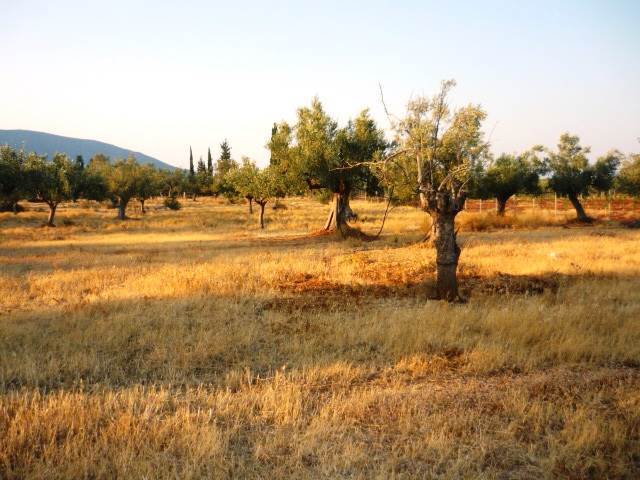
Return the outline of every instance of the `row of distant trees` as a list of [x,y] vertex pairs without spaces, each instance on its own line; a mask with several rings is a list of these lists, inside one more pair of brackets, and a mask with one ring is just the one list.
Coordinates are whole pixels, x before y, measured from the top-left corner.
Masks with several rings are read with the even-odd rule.
[[469,189],[469,196],[482,199],[495,198],[497,203],[497,214],[504,215],[507,202],[513,196],[520,193],[536,195],[549,191],[568,198],[576,211],[578,219],[582,221],[591,221],[581,203],[580,199],[593,193],[610,194],[615,191],[633,196],[640,196],[640,154],[632,154],[627,157],[617,150],[612,150],[600,157],[593,164],[588,161],[589,148],[581,146],[579,137],[565,133],[561,135],[556,151],[537,146],[520,154],[504,154],[495,159],[488,157],[486,165],[480,164],[471,179]]
[[50,160],[33,152],[28,153],[5,145],[0,147],[0,210],[18,212],[21,208],[18,202],[23,199],[42,202],[49,206],[47,225],[54,226],[56,211],[59,204],[66,201],[75,201],[79,199],[100,200],[110,200],[118,212],[118,218],[125,219],[127,206],[134,197],[140,202],[143,214],[145,210],[145,201],[154,196],[164,194],[169,198],[174,197],[181,191],[184,181],[182,172],[176,171],[159,170],[150,165],[140,165],[133,157],[112,161],[108,157],[99,154],[93,157],[87,165],[81,155],[72,161],[67,155],[58,153]]
[[[134,157],[112,160],[101,154],[95,155],[87,164],[81,155],[72,160],[65,154],[57,153],[49,160],[46,156],[13,148],[7,145],[0,146],[0,211],[12,211],[17,214],[22,208],[19,203],[22,199],[45,203],[49,208],[47,225],[54,226],[57,207],[62,202],[82,199],[102,201],[109,200],[117,210],[117,219],[126,220],[126,209],[132,199],[139,201],[143,215],[145,211],[145,202],[150,198],[163,195],[165,206],[174,209],[180,209],[179,197],[188,195],[194,199],[199,195],[224,195],[229,198],[237,197],[240,191],[245,192],[245,196],[255,189],[243,184],[246,177],[238,176],[235,172],[244,172],[247,168],[242,168],[232,159],[227,140],[221,146],[220,158],[214,164],[209,150],[208,167],[199,162],[197,172],[193,167],[193,161],[189,171],[157,169],[152,164],[139,164]],[[263,202],[258,192],[256,196],[257,201]]]
[[220,155],[215,164],[209,150],[206,163],[202,159],[195,165],[190,151],[190,170],[168,172],[137,164],[134,159],[110,161],[102,156],[95,156],[85,168],[82,158],[73,162],[64,155],[57,155],[49,162],[34,153],[26,154],[6,146],[0,152],[0,200],[6,208],[17,208],[18,199],[27,198],[46,202],[50,208],[49,224],[53,224],[56,206],[62,201],[80,198],[109,199],[118,207],[118,217],[124,219],[128,202],[136,197],[143,206],[146,199],[159,194],[166,196],[165,203],[170,208],[179,208],[178,196],[220,195],[230,198],[246,198],[251,212],[254,203],[260,207],[260,225],[264,227],[264,210],[267,203],[289,195],[314,194],[332,201],[324,228],[348,235],[355,231],[349,223],[357,216],[349,204],[353,194],[386,195],[390,202],[416,202],[432,219],[430,239],[436,247],[437,281],[438,296],[450,300],[458,298],[456,271],[460,253],[454,223],[456,215],[463,210],[467,196],[497,199],[499,213],[503,215],[508,198],[519,193],[537,194],[546,188],[570,199],[580,220],[590,221],[581,203],[581,198],[592,193],[617,191],[634,196],[640,195],[640,154],[626,155],[614,150],[592,162],[588,159],[590,149],[581,145],[578,136],[563,133],[555,150],[537,146],[519,154],[504,154],[496,158],[491,153],[482,129],[486,114],[480,106],[471,104],[454,110],[449,107],[448,95],[455,82],[446,80],[434,97],[416,97],[409,102],[405,113],[398,117],[387,113],[393,136],[389,141],[366,109],[342,126],[327,114],[317,97],[309,105],[298,109],[295,123],[274,123],[267,146],[270,152],[270,165],[261,169],[247,157],[236,163],[226,140],[221,146]]
[[[285,123],[274,124],[268,147],[271,153],[270,166],[262,169],[245,156],[239,164],[232,158],[230,146],[226,140],[221,144],[220,157],[214,162],[209,148],[206,165],[201,157],[195,168],[191,151],[188,172],[160,170],[150,165],[140,165],[132,158],[111,162],[104,155],[96,155],[87,166],[80,155],[73,161],[63,154],[56,154],[49,162],[45,157],[4,146],[0,147],[0,209],[18,211],[18,201],[25,198],[46,203],[50,209],[48,225],[53,225],[57,206],[60,202],[82,198],[96,200],[109,199],[118,210],[118,218],[125,219],[127,205],[131,199],[138,199],[144,214],[146,199],[161,195],[166,197],[165,204],[170,208],[180,208],[178,196],[187,195],[195,200],[199,196],[220,195],[230,199],[245,198],[252,214],[254,203],[260,207],[260,226],[264,228],[264,210],[268,201],[322,189],[333,201],[324,229],[345,229],[349,220],[356,217],[349,204],[350,196],[357,191],[372,195],[388,194],[393,202],[412,202],[416,197],[415,178],[398,162],[391,166],[384,159],[395,146],[387,141],[366,110],[342,129],[325,113],[320,102],[315,98],[311,106],[299,109],[297,123],[292,127]],[[487,151],[485,158],[478,158],[469,169],[467,192],[473,198],[496,198],[498,215],[503,215],[509,198],[521,193],[536,195],[548,190],[567,197],[573,205],[580,220],[590,221],[579,199],[594,192],[608,193],[613,190],[634,196],[640,196],[640,154],[626,156],[614,149],[591,164],[588,160],[589,147],[581,147],[579,137],[566,133],[561,136],[556,151],[537,146],[520,154],[503,154],[494,159]]]

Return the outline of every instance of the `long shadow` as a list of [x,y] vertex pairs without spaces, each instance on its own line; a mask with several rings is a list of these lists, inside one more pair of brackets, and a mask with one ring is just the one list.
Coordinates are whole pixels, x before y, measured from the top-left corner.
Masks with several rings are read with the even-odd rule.
[[[234,293],[222,295],[209,292],[185,297],[140,298],[103,301],[14,312],[4,317],[0,330],[0,357],[4,359],[0,373],[0,393],[27,388],[46,390],[93,385],[123,387],[140,384],[195,386],[204,383],[223,385],[229,372],[247,368],[256,373],[265,375],[284,365],[295,367],[326,366],[337,361],[388,365],[399,360],[388,352],[378,352],[379,345],[354,340],[350,343],[331,343],[331,326],[317,313],[340,314],[345,322],[357,318],[362,307],[375,308],[378,302],[381,307],[391,300],[406,308],[417,307],[427,301],[433,286],[433,275],[427,273],[424,277],[396,285],[381,281],[364,284],[346,284],[308,275],[277,285],[278,294],[246,295]],[[550,273],[536,276],[499,274],[484,278],[462,272],[460,286],[470,294],[471,300],[483,296],[524,296],[549,295],[552,299],[562,289],[584,279],[605,278],[639,281],[636,276],[561,275]],[[441,345],[442,356],[451,346]],[[314,353],[310,356],[304,353],[306,348]]]
[[[178,238],[139,245],[126,240],[109,243],[98,240],[94,242],[83,241],[82,236],[59,245],[48,242],[44,245],[35,243],[29,245],[0,248],[0,263],[8,274],[23,275],[28,272],[70,271],[75,270],[97,269],[103,266],[130,265],[133,256],[137,262],[146,265],[161,266],[178,265],[195,261],[215,262],[217,258],[223,257],[234,251],[239,252],[258,249],[262,252],[314,247],[321,248],[331,245],[342,247],[345,252],[368,251],[373,252],[389,249],[420,248],[433,248],[419,241],[420,237],[410,233],[403,236],[392,234],[384,235],[376,242],[353,241],[345,242],[337,235],[328,235],[322,232],[280,236],[243,236],[232,238],[182,240]],[[622,240],[630,238],[636,232],[628,229],[596,228],[592,229],[568,230],[562,229],[531,231],[510,231],[503,234],[495,232],[461,233],[459,237],[464,261],[465,249],[481,245],[517,243],[520,249],[528,245],[547,244],[559,239],[571,239],[618,238]],[[88,259],[87,263],[60,263],[60,255],[77,254]],[[185,255],[167,258],[167,254],[185,251]],[[49,255],[59,257],[55,259],[48,259]],[[28,258],[23,263],[21,257]]]

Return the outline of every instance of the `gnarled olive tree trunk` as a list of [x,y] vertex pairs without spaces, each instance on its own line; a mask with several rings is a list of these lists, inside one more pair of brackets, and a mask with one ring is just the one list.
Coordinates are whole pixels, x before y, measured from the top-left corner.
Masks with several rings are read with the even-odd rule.
[[264,215],[265,207],[267,203],[267,200],[256,200],[256,202],[260,207],[260,213],[259,217],[260,227],[262,229],[264,229]]
[[253,197],[251,196],[246,196],[247,201],[248,199],[249,207],[249,213],[252,214],[253,212]]
[[497,202],[497,207],[496,212],[498,216],[504,216],[506,211],[506,208],[509,197],[499,196],[495,198]]
[[55,227],[54,221],[55,215],[57,208],[58,203],[52,202],[48,202],[49,209],[50,209],[48,217],[47,226],[51,227]]
[[117,218],[120,220],[124,220],[127,218],[126,215],[126,207],[129,199],[125,200],[121,198],[120,197],[118,204],[118,213]]
[[436,293],[438,298],[452,302],[461,300],[458,289],[457,268],[461,250],[457,243],[457,235],[455,229],[455,217],[464,207],[466,197],[464,193],[454,194],[450,192],[434,192],[426,197],[426,209],[432,219],[431,236],[431,241],[436,250]]
[[324,228],[327,231],[336,230],[344,234],[349,229],[348,222],[356,218],[355,214],[350,207],[349,199],[351,191],[351,188],[342,183],[341,184],[336,191],[333,192],[333,197],[330,210]]
[[592,218],[587,215],[582,205],[579,200],[577,195],[573,194],[569,194],[568,197],[573,206],[576,211],[578,220],[584,222],[591,222]]

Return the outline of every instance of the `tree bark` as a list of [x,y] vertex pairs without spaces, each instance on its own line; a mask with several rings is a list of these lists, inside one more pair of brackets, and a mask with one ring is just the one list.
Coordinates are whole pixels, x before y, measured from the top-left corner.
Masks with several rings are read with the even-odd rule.
[[50,210],[48,218],[47,226],[51,227],[55,227],[54,220],[57,207],[57,203],[48,203]]
[[455,196],[451,192],[446,191],[442,192],[431,192],[426,199],[426,209],[432,219],[431,236],[431,241],[436,250],[436,292],[437,298],[451,302],[462,300],[458,292],[457,268],[461,250],[457,243],[457,235],[455,229],[455,217],[463,209],[466,198],[463,192]]
[[141,207],[141,212],[143,216],[146,213],[144,203],[145,205],[145,199],[140,199]]
[[569,194],[568,197],[573,206],[576,211],[578,220],[584,222],[588,223],[592,221],[591,217],[588,216],[585,211],[576,194]]
[[256,202],[260,207],[260,214],[259,218],[260,226],[261,229],[264,229],[264,214],[265,208],[267,201],[256,201]]
[[246,197],[249,203],[249,213],[252,214],[253,212],[253,197],[247,196],[249,197]]
[[432,219],[432,234],[433,244],[436,250],[436,291],[438,298],[449,301],[455,301],[459,299],[457,276],[457,269],[460,253],[460,249],[456,241],[455,224],[455,214],[449,213],[437,213],[431,215]]
[[508,200],[509,197],[497,197],[497,209],[496,211],[498,216],[504,216],[506,211],[506,207]]
[[124,220],[127,218],[126,215],[126,207],[128,202],[123,201],[121,198],[118,204],[118,214],[117,218],[120,220]]
[[344,234],[347,229],[351,227],[348,226],[348,221],[355,219],[356,216],[350,207],[349,199],[350,193],[350,189],[343,187],[338,191],[333,193],[333,198],[328,216],[324,228],[327,231],[337,230]]

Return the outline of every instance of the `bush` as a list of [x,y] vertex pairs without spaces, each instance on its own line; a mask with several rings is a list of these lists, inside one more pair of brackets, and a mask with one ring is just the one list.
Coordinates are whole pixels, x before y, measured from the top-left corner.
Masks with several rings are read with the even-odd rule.
[[170,197],[167,197],[163,202],[165,207],[172,210],[178,210],[181,208],[181,204],[174,195]]

